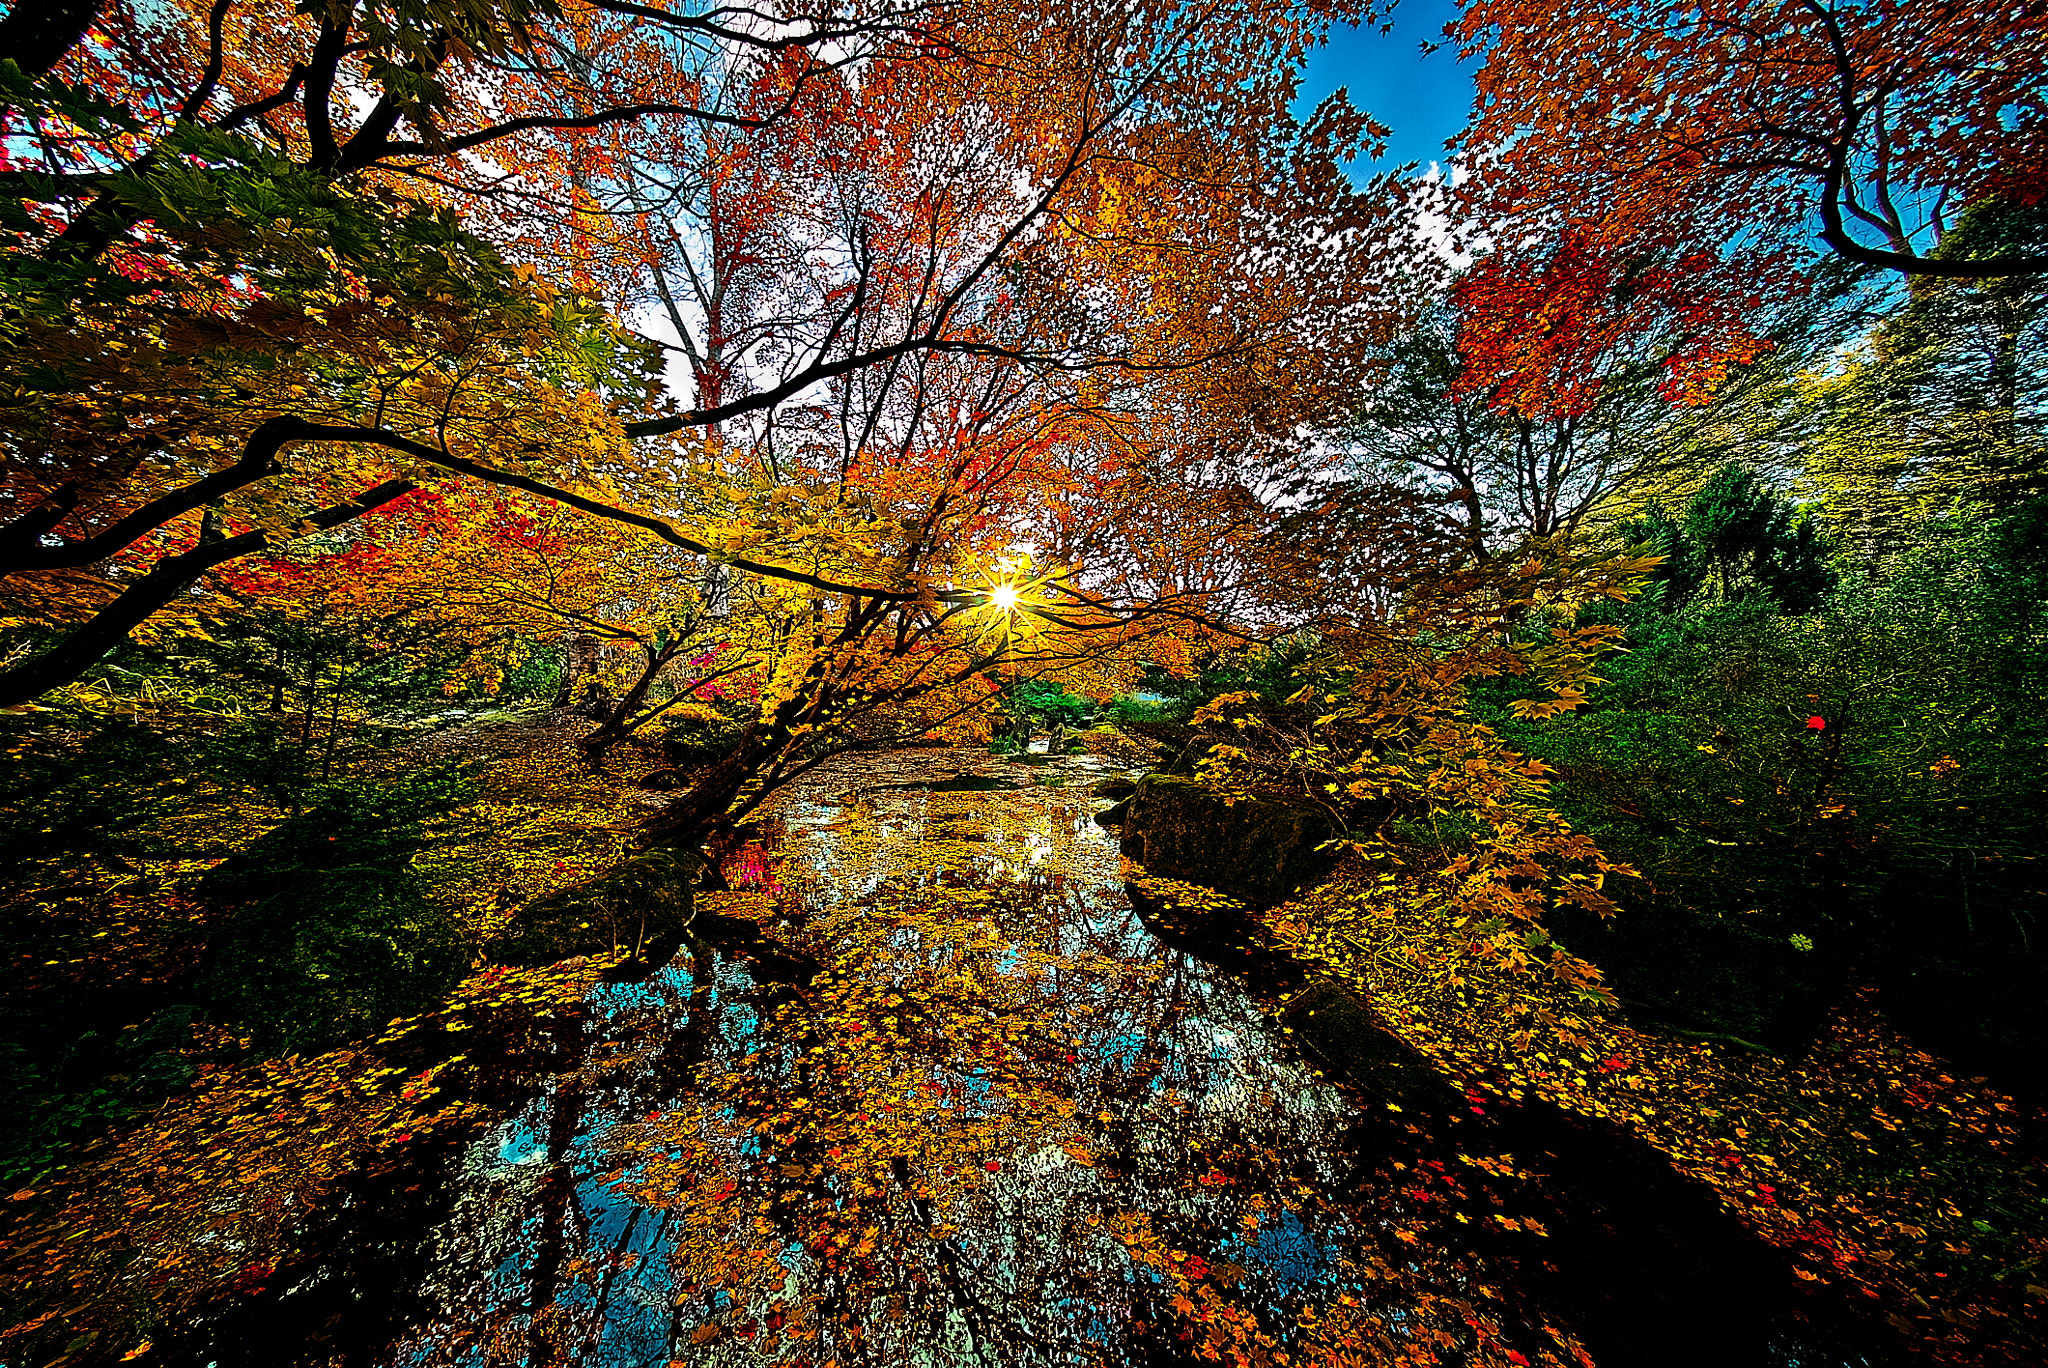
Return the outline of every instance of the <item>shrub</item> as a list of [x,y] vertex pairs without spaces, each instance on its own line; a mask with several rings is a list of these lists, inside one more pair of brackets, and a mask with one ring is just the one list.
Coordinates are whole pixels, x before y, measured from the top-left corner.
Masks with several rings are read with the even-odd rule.
[[313,1052],[379,1029],[393,1017],[414,1014],[438,1000],[466,970],[471,954],[451,915],[425,898],[425,878],[415,865],[431,824],[474,796],[470,779],[456,766],[433,766],[384,784],[355,781],[325,786],[305,813],[278,826],[208,873],[199,885],[203,895],[242,907],[209,945],[198,986],[204,1001],[252,1031],[263,1048],[278,1053]]
[[423,898],[419,878],[407,869],[355,866],[322,871],[310,870],[241,911],[210,947],[197,990],[219,1013],[248,1027],[265,1052],[311,1054],[381,1030],[392,1018],[412,1015],[433,1005],[460,979],[470,960],[470,950],[448,913]]
[[1129,694],[1120,694],[1111,699],[1104,707],[1108,715],[1114,722],[1153,722],[1175,720],[1167,700],[1161,698],[1145,697]]
[[2019,1076],[2048,1038],[2035,1004],[2048,983],[2038,916],[2048,892],[2038,853],[2048,846],[2048,720],[2039,709],[2048,660],[2038,563],[2025,549],[2037,516],[2030,510],[1986,530],[1934,523],[1888,577],[1845,581],[1811,613],[1785,616],[1769,600],[1697,601],[1678,612],[1640,612],[1629,627],[1630,652],[1607,665],[1608,680],[1582,712],[1541,724],[1497,719],[1512,741],[1560,771],[1553,795],[1571,821],[1648,878],[1614,890],[1628,912],[1610,933],[1560,926],[1561,939],[1605,968],[1625,998],[1668,1022],[1782,1043],[1797,1034],[1851,969],[1877,977],[1893,1015],[1930,1045],[1972,1066]]

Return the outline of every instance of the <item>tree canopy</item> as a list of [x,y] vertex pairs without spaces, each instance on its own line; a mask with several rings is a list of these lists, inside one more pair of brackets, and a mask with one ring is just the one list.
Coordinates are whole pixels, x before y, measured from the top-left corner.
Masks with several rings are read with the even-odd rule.
[[1472,126],[1462,142],[1489,225],[1557,226],[1589,231],[1603,244],[1625,251],[1656,243],[1709,252],[1736,245],[1758,264],[1798,258],[1802,237],[1815,228],[1829,250],[1858,264],[1916,276],[1975,279],[2042,273],[2048,261],[2035,243],[2010,243],[1967,264],[1934,251],[1947,226],[1972,205],[2003,197],[2033,203],[2039,196],[2043,16],[2034,5],[1969,6],[1951,0],[1876,5],[1855,0],[1733,0],[1729,3],[1580,5],[1487,0],[1464,8],[1455,29],[1464,52],[1485,55]]
[[1365,0],[771,0],[20,0],[0,20],[0,1095],[0,1357],[10,1363],[705,1362],[860,1368],[883,1359],[1479,1365],[1915,1356],[1962,1368],[2044,1361],[2048,1206],[2040,1191],[2048,564],[2040,4],[1791,0],[1592,6],[1471,0],[1451,27],[1480,91],[1449,175],[1360,174],[1389,131],[1342,95],[1298,109],[1303,62],[1337,30],[1386,20]]

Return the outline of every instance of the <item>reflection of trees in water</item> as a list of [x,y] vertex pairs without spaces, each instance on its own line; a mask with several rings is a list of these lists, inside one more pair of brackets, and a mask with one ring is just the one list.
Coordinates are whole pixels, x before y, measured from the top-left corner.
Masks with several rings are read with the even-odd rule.
[[[1331,1200],[1350,1184],[1341,1098],[1284,1055],[1256,1005],[1194,961],[1161,951],[1114,888],[1114,851],[1087,821],[1087,804],[1054,792],[910,795],[865,801],[787,838],[784,887],[814,890],[779,940],[818,971],[788,984],[703,946],[644,984],[601,989],[602,1018],[559,1025],[552,1088],[471,1156],[468,1191],[438,1238],[443,1313],[399,1362],[554,1365],[723,1364],[1149,1362],[1201,1353],[1258,1360],[1346,1343],[1376,1363],[1395,1345],[1470,1344],[1463,1304],[1432,1310],[1433,1297],[1455,1297],[1455,1272],[1395,1267],[1378,1253],[1385,1225],[1369,1202]],[[831,905],[830,888],[870,889],[858,906]]]

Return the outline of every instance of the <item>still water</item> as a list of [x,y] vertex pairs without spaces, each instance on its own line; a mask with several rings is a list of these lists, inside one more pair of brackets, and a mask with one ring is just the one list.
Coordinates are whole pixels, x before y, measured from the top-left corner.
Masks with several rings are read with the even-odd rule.
[[[849,765],[784,798],[763,836],[728,862],[738,896],[705,898],[706,906],[765,925],[768,939],[727,950],[706,938],[643,983],[600,986],[579,1029],[581,1060],[464,1154],[452,1210],[432,1235],[431,1314],[394,1347],[393,1364],[975,1364],[1132,1363],[1200,1356],[1278,1362],[1276,1355],[1446,1347],[1489,1354],[1488,1300],[1461,1261],[1408,1256],[1388,1229],[1400,1206],[1429,1201],[1427,1170],[1414,1197],[1360,1192],[1351,1145],[1357,1104],[1301,1059],[1266,1009],[1231,978],[1149,935],[1124,894],[1114,840],[1092,822],[1098,763],[1077,757],[979,778],[926,762],[922,774]],[[1552,1339],[1531,1325],[1514,1336],[1532,1353]]]
[[436,1168],[387,1177],[333,1211],[322,1251],[248,1319],[214,1326],[194,1363],[372,1365],[382,1368],[861,1368],[865,1365],[1419,1364],[1852,1363],[1788,1340],[1740,1248],[1644,1161],[1558,1129],[1391,1105],[1368,1084],[1328,1080],[1294,1043],[1284,973],[1227,973],[1154,937],[1126,897],[1115,840],[1095,824],[1091,783],[1111,771],[1086,756],[1017,764],[962,751],[845,760],[784,795],[724,867],[732,891],[700,895],[698,934],[669,964],[639,981],[604,984],[507,1051],[496,1124],[443,1149]]

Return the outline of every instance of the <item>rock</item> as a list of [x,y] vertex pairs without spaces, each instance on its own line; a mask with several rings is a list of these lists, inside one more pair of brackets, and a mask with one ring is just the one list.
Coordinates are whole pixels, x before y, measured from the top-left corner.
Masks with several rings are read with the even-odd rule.
[[670,792],[678,790],[683,787],[683,781],[680,775],[673,769],[662,768],[651,771],[638,780],[636,787],[642,790],[657,792]]
[[1342,833],[1337,821],[1323,806],[1305,798],[1277,795],[1240,800],[1233,804],[1191,779],[1155,773],[1145,778],[1129,798],[1097,819],[1121,824],[1121,850],[1153,875],[1211,887],[1256,908],[1280,903],[1327,877],[1337,862],[1336,852],[1317,848]]
[[1281,1018],[1294,1032],[1297,1042],[1317,1056],[1328,1069],[1379,1096],[1411,1109],[1447,1113],[1458,1110],[1464,1096],[1432,1063],[1398,1035],[1385,1027],[1365,1002],[1331,983],[1320,982],[1293,996],[1284,1007]]
[[692,717],[674,719],[658,734],[657,743],[668,765],[680,768],[692,768],[712,764],[730,754],[742,740],[744,729],[729,723],[715,723]]
[[1156,748],[1153,763],[1160,774],[1190,776],[1216,743],[1216,736],[1181,723],[1158,721],[1118,722],[1118,728],[1128,735]]
[[1111,777],[1100,780],[1092,786],[1089,791],[1093,796],[1115,800],[1121,800],[1129,797],[1135,792],[1138,786],[1136,782],[1126,778]]
[[523,967],[550,964],[576,956],[613,954],[623,949],[644,958],[667,957],[680,942],[694,915],[694,888],[704,865],[696,855],[682,851],[657,848],[646,850],[590,881],[537,899],[517,911],[508,926],[484,945],[485,954],[491,962]]

